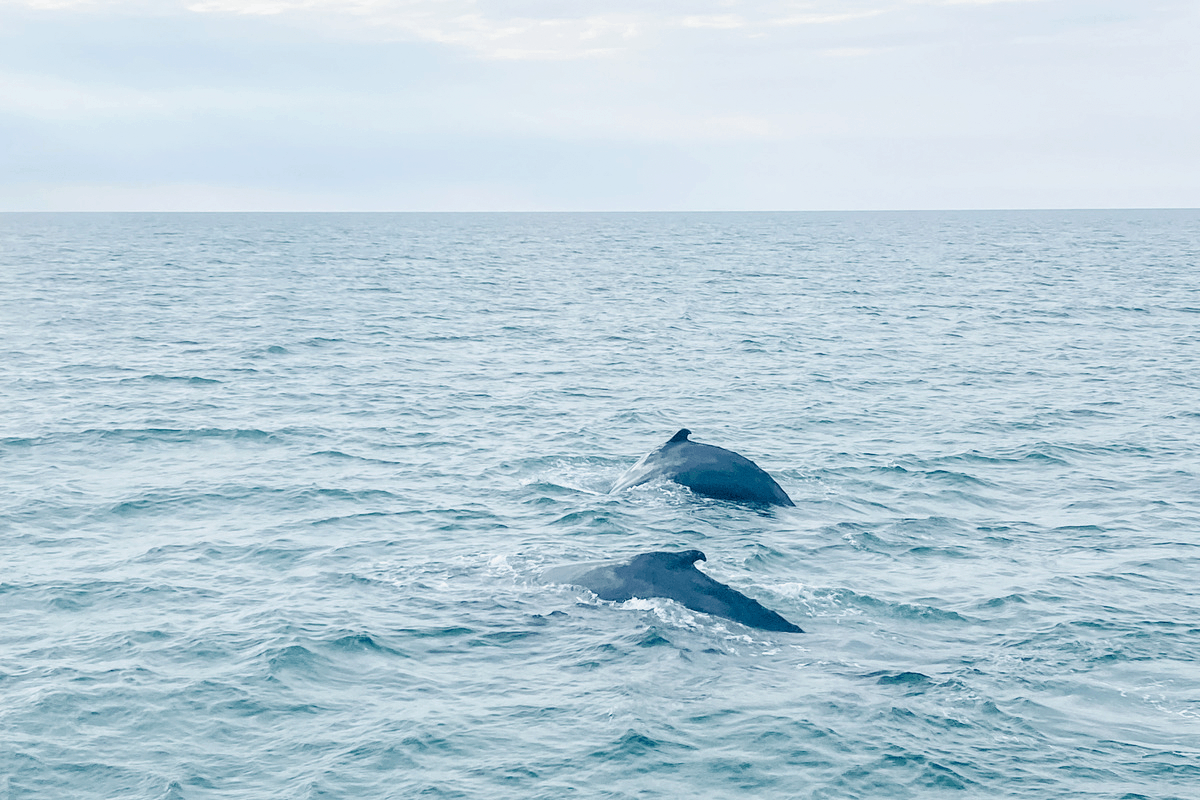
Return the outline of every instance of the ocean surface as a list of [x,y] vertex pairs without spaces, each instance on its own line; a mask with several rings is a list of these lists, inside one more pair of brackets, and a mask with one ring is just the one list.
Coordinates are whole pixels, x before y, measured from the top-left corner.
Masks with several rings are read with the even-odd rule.
[[[0,215],[0,796],[77,798],[404,797],[457,798],[943,798],[1200,797],[1200,211],[407,215],[236,214]],[[705,551],[704,571],[800,624],[805,634],[764,633],[657,598],[615,603],[539,578],[547,568],[678,547]],[[756,460],[793,498],[796,508],[764,509],[701,498],[670,482],[606,493],[620,473],[680,429]]]

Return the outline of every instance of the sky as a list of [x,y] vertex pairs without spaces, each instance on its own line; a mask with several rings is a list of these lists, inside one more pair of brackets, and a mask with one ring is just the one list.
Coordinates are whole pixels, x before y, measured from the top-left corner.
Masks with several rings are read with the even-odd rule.
[[679,0],[0,0],[0,211],[462,211],[791,210],[1200,207],[1200,0]]

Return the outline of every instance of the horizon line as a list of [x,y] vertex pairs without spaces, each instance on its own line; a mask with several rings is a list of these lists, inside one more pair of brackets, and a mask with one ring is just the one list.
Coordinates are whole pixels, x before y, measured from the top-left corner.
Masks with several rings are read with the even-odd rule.
[[481,214],[675,214],[771,214],[822,213],[933,213],[956,212],[1031,212],[1054,211],[1084,212],[1099,211],[1200,211],[1200,206],[1065,206],[1061,207],[1047,206],[1041,207],[880,208],[860,209],[562,209],[554,210],[522,209],[458,210],[451,209],[427,210],[305,209],[209,209],[191,210],[169,209],[118,209],[0,210],[0,215],[33,214]]

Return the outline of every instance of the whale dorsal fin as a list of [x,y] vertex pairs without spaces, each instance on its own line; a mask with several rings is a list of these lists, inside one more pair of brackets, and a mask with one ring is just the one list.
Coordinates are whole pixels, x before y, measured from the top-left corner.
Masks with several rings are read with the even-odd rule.
[[683,428],[678,431],[668,442],[669,443],[687,442],[690,434],[692,433],[689,429]]
[[692,549],[680,552],[674,555],[678,560],[677,567],[686,568],[691,566],[698,561],[707,561],[705,554],[699,550]]
[[668,571],[687,570],[697,561],[707,561],[704,553],[698,550],[693,549],[675,552],[660,551],[640,554],[636,556],[629,562],[629,566],[637,571],[650,570],[664,570]]

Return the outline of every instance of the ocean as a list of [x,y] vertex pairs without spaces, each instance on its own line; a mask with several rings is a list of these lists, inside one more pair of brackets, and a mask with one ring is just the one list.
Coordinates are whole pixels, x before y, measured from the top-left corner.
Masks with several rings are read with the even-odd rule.
[[[0,795],[9,798],[953,798],[1200,798],[1200,210],[835,213],[437,214],[0,214]],[[585,589],[542,581],[546,568],[680,548],[704,551],[702,570],[803,627],[803,635],[760,631],[661,599],[604,602]],[[738,451],[769,471],[797,507],[761,508],[699,497],[666,481],[608,494],[617,476],[684,426],[697,440]]]

